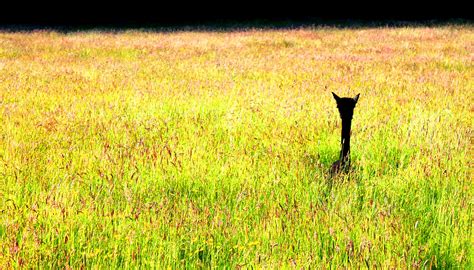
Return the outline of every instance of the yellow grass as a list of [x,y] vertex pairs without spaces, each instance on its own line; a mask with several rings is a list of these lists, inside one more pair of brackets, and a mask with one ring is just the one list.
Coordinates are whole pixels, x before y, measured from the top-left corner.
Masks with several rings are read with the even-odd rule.
[[[473,266],[473,236],[472,141],[474,86],[473,54],[474,34],[472,25],[431,27],[337,29],[333,28],[307,28],[282,30],[190,31],[172,32],[136,31],[114,32],[94,31],[59,33],[54,31],[0,32],[0,268],[61,268],[200,267],[314,267],[469,268]],[[349,174],[338,177],[330,189],[327,180],[328,169],[339,153],[340,121],[331,90],[344,97],[361,93],[352,124],[352,169]]]

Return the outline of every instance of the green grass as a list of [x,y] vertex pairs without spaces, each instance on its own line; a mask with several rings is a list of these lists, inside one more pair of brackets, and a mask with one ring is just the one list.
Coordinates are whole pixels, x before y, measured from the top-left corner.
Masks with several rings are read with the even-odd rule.
[[[474,35],[472,25],[458,26],[350,29],[316,28],[222,32],[176,32],[162,33],[145,31],[107,32],[93,31],[65,34],[49,31],[16,33],[0,32],[0,268],[168,268],[252,268],[311,267],[322,268],[473,268],[473,223],[472,153],[474,82],[472,58]],[[342,96],[361,95],[354,114],[352,129],[352,171],[328,184],[326,172],[339,155],[340,121],[331,90]]]

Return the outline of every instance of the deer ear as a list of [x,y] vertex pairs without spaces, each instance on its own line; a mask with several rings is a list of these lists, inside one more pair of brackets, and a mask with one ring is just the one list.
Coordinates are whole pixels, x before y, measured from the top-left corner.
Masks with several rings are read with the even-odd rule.
[[337,96],[333,91],[332,94],[334,98],[337,102],[341,99],[339,98],[341,97]]
[[353,98],[356,103],[357,103],[358,99],[359,99],[360,93],[358,94]]

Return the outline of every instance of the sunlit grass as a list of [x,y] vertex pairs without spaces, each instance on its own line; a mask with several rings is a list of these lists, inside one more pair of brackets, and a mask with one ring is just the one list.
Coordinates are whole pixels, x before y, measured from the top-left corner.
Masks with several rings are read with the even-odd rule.
[[[256,30],[225,32],[169,32],[131,31],[114,33],[94,31],[63,34],[52,31],[17,33],[0,32],[0,268],[33,267],[75,268],[184,267],[318,267],[473,268],[473,234],[472,141],[474,86],[473,51],[474,33],[471,25],[430,28],[368,28],[364,29],[306,28],[291,30]],[[352,172],[335,180],[330,190],[327,183],[328,168],[339,155],[340,121],[331,90],[344,97],[361,93],[352,124]]]

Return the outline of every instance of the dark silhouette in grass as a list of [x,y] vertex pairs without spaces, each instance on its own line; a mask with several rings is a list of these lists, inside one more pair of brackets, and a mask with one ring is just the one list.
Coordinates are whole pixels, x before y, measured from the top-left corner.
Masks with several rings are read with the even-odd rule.
[[354,109],[359,98],[359,93],[353,98],[345,97],[341,98],[332,92],[333,96],[336,101],[340,116],[342,121],[341,142],[341,150],[340,155],[338,160],[332,164],[330,171],[330,175],[331,177],[337,174],[342,171],[347,171],[350,166],[350,145],[351,125],[353,114]]

